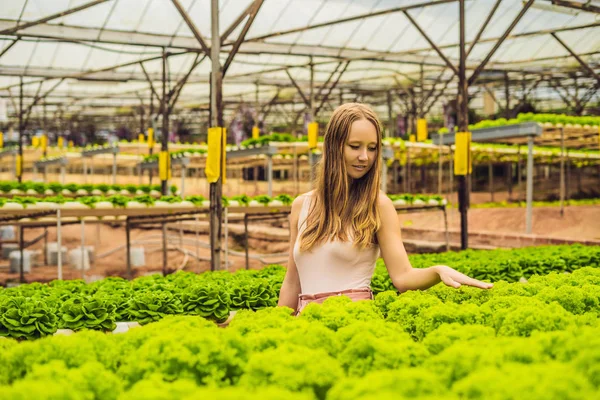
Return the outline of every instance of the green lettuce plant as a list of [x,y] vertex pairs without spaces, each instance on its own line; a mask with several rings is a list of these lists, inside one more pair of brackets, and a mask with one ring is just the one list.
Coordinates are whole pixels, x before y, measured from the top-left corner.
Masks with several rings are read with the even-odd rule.
[[186,289],[182,294],[182,301],[183,311],[187,314],[197,315],[220,322],[224,322],[229,316],[231,301],[230,296],[226,288],[215,285],[207,284],[196,284]]
[[53,334],[57,329],[57,318],[54,309],[48,306],[46,302],[20,296],[15,297],[0,297],[0,336],[22,339],[33,339]]
[[204,196],[198,195],[194,195],[190,196],[186,196],[185,199],[186,201],[190,201],[191,202],[196,206],[202,206],[204,201],[206,200]]
[[61,318],[59,325],[60,327],[74,330],[87,329],[106,330],[110,331],[114,330],[116,326],[115,321],[115,305],[101,298],[95,297],[73,297],[66,301],[60,308]]
[[138,322],[143,325],[153,321],[157,321],[166,315],[175,314],[179,314],[183,312],[180,299],[176,296],[169,292],[159,291],[145,291],[136,293],[132,297],[128,302],[127,315],[129,320]]

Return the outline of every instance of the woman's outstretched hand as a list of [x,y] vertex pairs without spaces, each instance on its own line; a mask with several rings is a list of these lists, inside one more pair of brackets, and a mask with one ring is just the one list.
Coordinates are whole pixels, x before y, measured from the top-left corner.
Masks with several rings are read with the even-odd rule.
[[451,287],[458,288],[463,285],[473,286],[482,289],[489,289],[493,287],[493,283],[488,283],[477,280],[457,271],[450,267],[443,265],[437,265],[435,267],[437,271],[442,282],[446,285]]

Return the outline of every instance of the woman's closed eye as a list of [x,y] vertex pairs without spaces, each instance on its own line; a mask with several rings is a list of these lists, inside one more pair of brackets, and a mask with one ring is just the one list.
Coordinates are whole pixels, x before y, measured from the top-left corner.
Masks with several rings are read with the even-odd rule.
[[[358,145],[349,145],[352,149],[357,150],[361,147]],[[373,152],[377,150],[376,148],[368,148],[369,151]]]

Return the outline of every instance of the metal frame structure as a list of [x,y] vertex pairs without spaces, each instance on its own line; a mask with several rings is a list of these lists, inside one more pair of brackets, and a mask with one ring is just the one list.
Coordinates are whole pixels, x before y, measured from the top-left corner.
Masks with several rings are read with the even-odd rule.
[[[398,97],[405,106],[404,112],[415,118],[428,113],[441,97],[458,98],[458,125],[460,132],[468,129],[467,112],[471,87],[484,84],[498,95],[504,92],[507,112],[509,108],[511,78],[520,85],[529,80],[535,83],[522,94],[522,100],[544,88],[540,84],[545,75],[570,76],[575,84],[575,108],[579,114],[596,94],[600,81],[593,58],[598,52],[595,45],[585,47],[586,42],[578,41],[579,52],[563,36],[578,32],[593,39],[600,26],[594,18],[599,12],[597,7],[582,2],[550,0],[544,2],[554,7],[580,13],[586,17],[581,25],[571,23],[515,32],[516,28],[534,7],[534,0],[504,2],[523,4],[516,14],[501,18],[509,24],[498,30],[497,10],[506,5],[496,1],[485,14],[485,22],[471,41],[466,38],[466,16],[475,3],[465,4],[464,0],[415,1],[405,6],[381,9],[374,6],[365,12],[314,21],[325,6],[324,1],[303,26],[274,29],[283,20],[287,10],[282,9],[278,16],[273,0],[248,0],[243,11],[237,10],[231,23],[221,34],[219,0],[210,0],[210,41],[202,35],[194,0],[186,11],[179,0],[170,1],[182,20],[174,33],[116,29],[110,24],[121,0],[95,0],[73,8],[24,22],[8,18],[0,19],[0,39],[7,43],[0,51],[0,57],[6,58],[30,43],[45,45],[59,43],[89,49],[81,69],[37,68],[29,61],[23,65],[0,65],[0,76],[16,76],[21,81],[0,87],[0,92],[7,91],[12,100],[11,88],[20,87],[19,106],[12,104],[13,112],[19,119],[19,155],[22,155],[23,136],[33,110],[42,99],[44,104],[52,104],[54,89],[76,82],[97,81],[139,85],[135,93],[143,107],[143,98],[150,99],[150,119],[153,125],[162,119],[161,151],[168,151],[169,120],[177,102],[209,110],[209,126],[224,127],[225,85],[249,85],[272,88],[265,93],[268,98],[292,82],[299,97],[292,95],[292,114],[298,115],[306,109],[313,120],[328,102],[336,88],[341,102],[348,101],[347,93],[355,95],[353,101],[363,101],[386,107],[389,115],[393,117],[394,98]],[[506,45],[524,43],[549,36],[569,53],[565,57],[552,55],[522,59],[507,57]],[[403,26],[383,48],[351,46],[366,24],[383,24],[391,19]],[[221,205],[222,183],[220,179],[210,186],[211,210],[211,242],[214,270],[220,265]],[[432,36],[430,27],[424,27],[421,13],[450,6],[458,15],[452,28]],[[154,50],[135,60],[98,68],[90,68],[91,52],[114,52],[131,56],[148,47]],[[459,177],[462,247],[466,248],[468,195],[465,178]],[[103,6],[103,22],[87,26],[70,23],[72,15]],[[199,96],[183,88],[207,84],[206,72],[210,70],[210,96]],[[25,112],[23,86],[38,85],[33,100]],[[326,42],[327,35],[337,29],[345,30],[343,45]],[[180,72],[174,72],[170,61],[194,58],[189,69],[180,61]],[[269,21],[273,22],[271,29],[259,34],[253,34],[253,27]],[[305,35],[323,32],[324,37],[318,45],[310,44]],[[80,111],[94,104],[93,100],[80,97],[75,99]],[[413,34],[413,47],[398,49],[404,38]],[[264,55],[281,60],[273,66],[259,60]],[[568,62],[573,58],[582,67],[574,72]],[[445,40],[445,36],[455,31],[459,40]],[[290,69],[301,68],[300,76],[291,77]],[[163,84],[160,97],[154,85],[157,80]],[[192,36],[179,34],[184,23]],[[153,113],[155,97],[161,103],[157,112]],[[120,98],[121,92],[112,91],[108,97]],[[423,40],[430,46],[418,47],[419,40]],[[162,180],[163,193],[167,192],[167,182]],[[223,64],[219,57],[224,53],[228,55]],[[490,28],[496,28],[492,34],[483,37]],[[210,58],[210,68],[202,62],[206,58]],[[297,4],[290,0],[287,5],[292,9]],[[142,15],[150,11],[147,1]],[[268,105],[277,104],[277,94]],[[567,103],[569,95],[559,95]],[[39,78],[24,82],[23,77]],[[203,64],[204,71],[193,72]],[[561,89],[550,81],[557,93]],[[73,100],[65,106],[75,108]],[[582,87],[586,94],[578,95]],[[390,69],[387,73],[377,68]]]
[[[266,65],[252,73],[230,74],[225,82],[260,82],[262,87],[285,86],[286,81],[268,76],[278,70],[285,71],[294,66],[311,65],[328,68],[321,82],[326,82],[339,66],[340,61],[371,61],[370,67],[400,63],[427,66],[424,77],[428,87],[423,87],[431,96],[442,74],[436,72],[450,66],[451,75],[443,80],[449,82],[458,70],[454,67],[460,60],[445,55],[443,51],[460,47],[457,41],[437,46],[414,14],[451,5],[458,0],[424,1],[388,9],[374,8],[370,11],[314,23],[310,21],[320,14],[321,8],[315,9],[307,25],[290,29],[276,30],[260,35],[252,35],[252,24],[255,20],[266,21],[263,14],[271,16],[275,26],[284,16],[284,11],[278,16],[270,10],[274,8],[270,1],[249,1],[247,6],[221,36],[220,45],[231,50],[223,67],[224,74],[233,64],[246,62],[250,60],[233,60],[237,52],[244,55],[265,54],[294,55],[301,62],[273,68]],[[0,33],[11,40],[1,51],[4,55],[27,41],[76,43],[83,46],[105,46],[119,44],[133,48],[141,46],[167,50],[168,59],[190,52],[209,56],[212,42],[201,35],[193,5],[186,11],[178,0],[171,2],[193,37],[179,35],[182,22],[175,33],[169,35],[136,31],[113,30],[109,26],[119,0],[91,1],[92,2],[25,23],[0,20]],[[383,19],[397,19],[401,16],[420,33],[430,46],[392,52],[352,49],[352,39],[346,40],[343,47],[304,45],[299,40],[301,34],[353,24],[349,35],[351,39],[365,24]],[[491,59],[504,42],[525,40],[550,34],[565,43],[558,35],[579,31],[592,32],[599,27],[600,23],[594,22],[511,33],[534,2],[528,1],[501,36],[484,35],[485,26],[498,24],[497,11],[501,5],[496,0],[477,34],[471,41],[465,41],[470,45],[465,57],[472,56],[477,47],[490,43],[495,44],[479,64],[470,62],[465,68],[475,71],[468,81],[471,86],[484,69],[505,70],[512,74],[511,66]],[[161,59],[161,55],[106,67],[68,73],[51,68],[37,69],[31,65],[21,68],[0,64],[0,74],[16,76],[40,76],[43,82],[51,78],[83,79],[143,82],[162,80],[162,75],[144,70],[143,63]],[[77,26],[65,22],[64,17],[98,6],[106,2],[106,18],[101,28]],[[594,7],[578,2],[550,2],[557,8],[573,9],[593,15],[598,12]],[[199,60],[188,73],[189,83],[208,83],[204,74],[190,74],[203,60]],[[351,90],[358,89],[363,79],[356,81],[341,79],[337,87]],[[287,43],[272,40],[276,38],[294,37],[292,50]],[[535,68],[521,68],[518,74],[536,75]],[[173,72],[168,79],[181,79],[187,74]],[[142,66],[140,73],[129,70],[122,72],[128,66]],[[320,57],[321,60],[302,62],[302,56]],[[446,86],[432,104],[445,92],[446,96],[455,91]],[[296,78],[297,85],[307,87],[309,81]],[[578,83],[591,90],[595,87],[584,80]],[[569,58],[584,58],[570,50]],[[196,101],[184,93],[183,102]],[[241,27],[241,33],[235,38],[230,37]],[[433,47],[437,56],[427,55]],[[413,81],[420,73],[414,69]],[[113,98],[120,98],[121,93],[115,92]],[[174,85],[180,92],[184,85]],[[528,62],[533,65],[537,59],[532,58]],[[367,90],[372,91],[377,87],[372,85]],[[321,96],[324,103],[329,95]],[[401,76],[401,72],[396,70],[394,75]],[[369,103],[378,97],[370,96]],[[25,85],[41,81],[35,79]],[[320,79],[315,75],[315,84]],[[61,21],[59,28],[56,20]],[[433,75],[439,79],[429,78]]]
[[[510,125],[501,127],[477,129],[472,131],[472,142],[488,142],[501,141],[505,142],[509,139],[526,137],[528,149],[527,157],[526,188],[526,233],[532,234],[533,180],[533,147],[535,138],[541,136],[543,131],[542,127],[538,124],[533,122],[514,125]],[[441,144],[448,145],[455,143],[455,135],[452,133],[439,136],[438,140]],[[562,173],[562,163],[561,165],[561,175]]]

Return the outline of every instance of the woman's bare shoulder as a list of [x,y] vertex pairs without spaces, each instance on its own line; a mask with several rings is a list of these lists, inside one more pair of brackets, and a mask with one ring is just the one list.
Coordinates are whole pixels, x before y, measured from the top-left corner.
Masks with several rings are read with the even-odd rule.
[[291,215],[296,217],[298,216],[303,205],[303,203],[306,197],[312,193],[313,192],[306,192],[308,193],[304,193],[297,196],[292,203],[291,208]]
[[303,206],[304,201],[308,198],[314,194],[315,190],[313,190],[308,192],[301,194],[296,197],[292,203],[291,214],[291,216],[296,218],[298,217]]
[[299,195],[295,198],[292,204],[292,207],[296,204],[301,206],[305,199],[312,196],[314,194],[315,190],[313,190]]
[[393,204],[391,200],[386,193],[380,190],[378,198],[378,205],[379,209],[383,209],[392,207],[393,209]]

